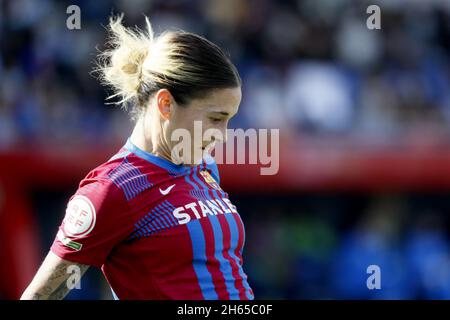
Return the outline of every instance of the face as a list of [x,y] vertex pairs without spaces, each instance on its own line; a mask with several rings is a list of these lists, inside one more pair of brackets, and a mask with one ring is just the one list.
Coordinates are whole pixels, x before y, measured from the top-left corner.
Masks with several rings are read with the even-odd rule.
[[226,142],[226,132],[229,120],[237,113],[242,95],[240,86],[235,88],[220,89],[212,90],[205,98],[191,100],[188,105],[182,106],[176,105],[172,98],[170,110],[166,124],[163,128],[165,140],[169,142],[171,150],[178,150],[183,149],[182,151],[172,152],[172,154],[178,154],[179,158],[174,160],[178,163],[191,164],[193,165],[201,163],[203,156],[207,153],[211,152],[217,142]]

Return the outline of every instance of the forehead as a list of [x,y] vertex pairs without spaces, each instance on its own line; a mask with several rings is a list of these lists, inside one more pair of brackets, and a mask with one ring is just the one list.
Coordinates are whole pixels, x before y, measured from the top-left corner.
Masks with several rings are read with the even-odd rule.
[[198,110],[204,111],[215,112],[213,111],[222,112],[226,112],[232,115],[236,113],[242,98],[241,87],[232,88],[220,89],[213,90],[206,96],[200,99],[196,99],[191,102],[192,107]]

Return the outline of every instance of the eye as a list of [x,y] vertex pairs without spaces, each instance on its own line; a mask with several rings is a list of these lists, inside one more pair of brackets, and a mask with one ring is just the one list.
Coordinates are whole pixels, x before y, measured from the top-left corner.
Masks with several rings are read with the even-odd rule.
[[210,118],[210,120],[214,123],[219,123],[223,121],[223,119],[219,118]]

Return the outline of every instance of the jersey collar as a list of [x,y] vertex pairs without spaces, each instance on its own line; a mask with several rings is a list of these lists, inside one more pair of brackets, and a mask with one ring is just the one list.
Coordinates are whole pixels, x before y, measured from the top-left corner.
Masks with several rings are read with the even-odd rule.
[[128,138],[124,147],[125,148],[137,156],[149,162],[165,169],[172,172],[179,173],[189,172],[189,171],[205,164],[205,159],[203,159],[201,164],[195,166],[191,166],[180,164],[176,164],[168,160],[150,153],[141,149],[135,145],[131,142],[130,138]]

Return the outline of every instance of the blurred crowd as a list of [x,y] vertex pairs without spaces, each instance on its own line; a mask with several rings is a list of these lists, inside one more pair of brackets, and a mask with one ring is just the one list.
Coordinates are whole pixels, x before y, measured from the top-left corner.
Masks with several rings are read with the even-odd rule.
[[[126,25],[143,27],[145,13],[149,17],[157,33],[167,29],[182,29],[202,34],[224,48],[238,67],[244,82],[243,99],[240,112],[231,125],[239,127],[283,128],[282,135],[340,134],[367,142],[389,142],[395,139],[429,140],[446,139],[450,126],[450,3],[445,0],[352,1],[348,0],[126,0],[107,1],[4,0],[0,12],[1,30],[0,147],[5,148],[31,143],[63,143],[69,139],[73,143],[101,143],[107,140],[122,139],[128,135],[132,124],[120,110],[104,104],[107,93],[90,74],[97,50],[103,48],[107,21],[110,14],[124,12]],[[381,10],[381,30],[369,30],[366,25],[368,4],[378,4]],[[67,8],[72,3],[81,8],[81,30],[70,30],[66,28]]]
[[[370,195],[356,196],[342,195],[302,196],[297,198],[269,199],[262,203],[243,198],[241,204],[248,215],[246,220],[247,230],[246,261],[254,289],[260,298],[285,299],[450,299],[450,244],[447,231],[450,226],[448,216],[449,205],[445,195],[416,196],[396,194],[392,195]],[[367,285],[368,279],[373,273],[366,270],[371,264],[380,268],[380,289],[369,290]]]

